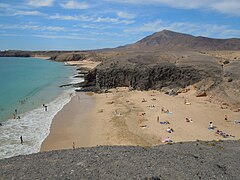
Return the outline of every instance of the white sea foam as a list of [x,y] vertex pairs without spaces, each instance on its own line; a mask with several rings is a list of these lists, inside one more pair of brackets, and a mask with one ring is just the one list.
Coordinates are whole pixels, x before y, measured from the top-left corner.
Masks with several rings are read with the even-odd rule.
[[[50,128],[52,120],[57,113],[59,111],[71,100],[70,93],[74,93],[73,89],[69,89],[59,96],[54,100],[46,105],[49,107],[47,113],[42,106],[38,108],[20,115],[22,119],[16,120],[9,120],[5,122],[3,126],[0,127],[0,159],[6,158],[14,156],[21,155],[36,153],[40,151],[41,145],[44,140],[50,132]],[[24,142],[22,145],[20,142],[20,136],[22,136]]]
[[[70,83],[74,83],[72,84],[77,83],[79,83],[85,81],[83,80],[85,79],[81,78],[70,77]],[[76,73],[76,75],[77,75],[77,74]]]

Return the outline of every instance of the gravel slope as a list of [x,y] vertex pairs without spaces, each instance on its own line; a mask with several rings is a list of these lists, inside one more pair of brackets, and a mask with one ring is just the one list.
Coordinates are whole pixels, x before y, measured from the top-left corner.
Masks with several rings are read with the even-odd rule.
[[72,150],[55,151],[24,156],[21,156],[0,160],[0,179],[169,179],[236,179],[240,179],[240,141],[230,141],[218,142],[214,141],[212,142],[201,142],[179,143],[171,145],[165,145],[153,147],[107,147],[83,148]]

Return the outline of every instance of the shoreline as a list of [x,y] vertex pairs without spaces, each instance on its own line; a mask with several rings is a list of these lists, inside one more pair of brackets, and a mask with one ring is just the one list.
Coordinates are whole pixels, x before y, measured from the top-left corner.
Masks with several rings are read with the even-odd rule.
[[[81,144],[83,140],[79,141],[78,142],[78,138],[74,135],[78,135],[80,134],[76,132],[81,130],[81,136],[84,137],[84,134],[89,132],[91,130],[89,130],[92,126],[92,124],[88,124],[88,122],[91,112],[91,108],[94,104],[94,98],[90,96],[88,96],[83,93],[78,93],[76,92],[75,96],[73,96],[71,100],[56,114],[52,120],[52,121],[49,134],[42,143],[40,152],[44,151],[50,148],[55,150],[60,149],[66,149],[64,148],[69,142],[69,147],[71,147],[73,141],[74,142],[75,142],[77,146]],[[85,122],[79,122],[72,120],[75,118],[79,118],[79,116],[84,116],[80,118]],[[88,126],[87,130],[86,127],[82,128],[81,123],[86,123],[84,124]],[[81,103],[80,103],[78,98],[81,94]],[[87,141],[85,139],[85,143],[90,141],[90,136]],[[78,110],[79,114],[74,113]],[[59,129],[56,132],[55,129]],[[66,114],[68,115],[70,116],[66,116]]]
[[[54,99],[46,104],[48,110],[44,112],[44,107],[40,106],[29,111],[19,114],[21,117],[21,119],[10,119],[4,122],[1,128],[1,136],[0,143],[1,141],[0,152],[1,150],[0,159],[8,158],[19,155],[24,155],[29,154],[36,153],[40,151],[41,145],[44,139],[48,136],[53,117],[71,100],[69,97],[70,90],[65,91]],[[19,141],[21,135],[23,139],[23,144],[21,145]]]
[[32,58],[36,58],[46,60],[52,60],[50,58],[52,57],[42,56],[31,56]]
[[[129,91],[128,88],[119,88],[110,90],[110,93],[94,94],[90,96],[85,93],[77,94],[54,118],[54,122],[49,135],[42,144],[41,151],[48,151],[60,149],[71,149],[74,141],[76,147],[92,147],[101,145],[120,146],[118,145],[130,146],[153,146],[163,144],[163,140],[168,137],[174,142],[181,142],[203,140],[203,141],[220,140],[235,140],[240,138],[239,125],[232,123],[239,118],[239,112],[233,112],[228,109],[222,109],[217,105],[208,102],[206,97],[199,98],[194,96],[194,89],[188,92],[175,97],[169,96],[158,91]],[[217,129],[236,137],[224,138],[216,133]],[[171,114],[161,113],[161,107],[167,108],[172,112]],[[208,130],[209,122],[213,121],[215,127],[218,126],[213,130]],[[169,121],[170,125],[161,124],[157,122],[158,115],[161,122]],[[174,132],[169,133],[165,130],[169,127],[174,128]],[[184,98],[191,102],[191,105],[184,105]],[[194,122],[186,122],[185,117],[191,118]],[[226,113],[229,120],[227,123],[223,118]],[[147,102],[141,102],[144,97]],[[80,103],[77,99],[80,94]]]
[[[73,111],[76,111],[76,106],[80,106],[79,109],[81,113],[82,114],[89,115],[85,112],[87,111],[90,115],[91,114],[90,110],[94,100],[90,95],[85,95],[85,93],[81,93],[75,92],[75,96],[73,96],[69,102],[56,114],[52,120],[50,131],[49,135],[45,138],[41,145],[40,152],[49,149],[49,144],[51,144],[51,148],[56,149],[61,149],[65,147],[60,145],[65,144],[65,146],[67,146],[65,141],[69,140],[69,138],[78,145],[77,138],[76,138],[72,135],[77,133],[68,133],[66,129],[65,131],[65,135],[61,134],[60,134],[53,129],[63,129],[60,131],[64,131],[63,127],[70,126],[72,129],[72,131],[76,131],[72,125],[78,124],[79,126],[78,122],[70,121],[77,114]],[[85,60],[83,61],[70,61],[64,62],[65,65],[76,66],[74,67],[81,68],[85,68],[92,69],[96,67],[101,62],[96,62],[89,60]],[[68,114],[70,111],[70,117],[66,117],[65,114]],[[79,105],[79,101],[84,102],[84,106],[83,107],[82,103]],[[88,130],[90,129],[92,125],[88,125]],[[79,145],[83,146],[87,143],[83,144],[79,144]],[[86,118],[86,124],[88,120],[88,118]],[[68,121],[66,121],[66,119],[71,119]],[[79,100],[80,96],[81,94],[81,100],[80,98]],[[82,130],[84,132],[85,132],[83,128]],[[90,137],[89,140],[87,141],[90,141]],[[61,140],[62,142],[58,141]],[[83,100],[85,99],[86,101]]]
[[[54,117],[66,104],[70,102],[70,96],[74,91],[74,89],[62,89],[60,94],[56,95],[50,99],[52,100],[41,102],[48,106],[48,111],[46,112],[42,106],[42,103],[32,109],[23,112],[20,108],[17,108],[20,119],[6,119],[6,121],[2,122],[0,143],[1,141],[0,152],[0,159],[2,159],[14,156],[21,155],[36,153],[40,151],[41,145],[45,138],[48,136],[52,121]],[[19,136],[22,136],[23,142],[21,146]],[[69,77],[68,81],[73,80]],[[72,78],[74,74],[71,73]],[[79,82],[80,80],[83,78],[79,78]],[[35,58],[40,58],[38,57],[32,57]],[[29,101],[30,104],[30,98]]]

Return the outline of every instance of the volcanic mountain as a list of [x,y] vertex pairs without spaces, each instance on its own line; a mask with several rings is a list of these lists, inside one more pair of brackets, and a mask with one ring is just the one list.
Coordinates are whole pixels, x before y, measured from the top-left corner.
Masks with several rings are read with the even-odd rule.
[[118,49],[125,50],[158,50],[160,49],[167,50],[188,49],[189,50],[240,50],[240,39],[235,38],[227,39],[215,39],[206,37],[198,36],[194,36],[186,34],[171,31],[167,30],[162,30],[164,31],[157,32],[149,36],[148,36],[133,44],[128,45],[119,47]]

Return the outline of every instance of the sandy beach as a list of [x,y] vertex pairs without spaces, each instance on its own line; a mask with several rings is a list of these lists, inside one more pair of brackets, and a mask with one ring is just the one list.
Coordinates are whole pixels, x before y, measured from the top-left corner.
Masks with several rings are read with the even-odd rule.
[[[108,93],[99,94],[89,93],[76,93],[76,96],[54,117],[50,134],[46,139],[42,145],[41,151],[46,151],[58,149],[65,149],[72,148],[72,142],[75,142],[75,147],[89,147],[101,145],[132,145],[149,146],[163,144],[163,140],[168,137],[174,142],[192,141],[201,140],[209,140],[240,139],[240,125],[234,123],[234,120],[240,120],[240,112],[234,112],[229,109],[221,109],[219,105],[208,102],[209,97],[195,97],[193,88],[186,93],[182,93],[175,97],[167,95],[158,91],[131,91],[127,88],[118,88],[112,90]],[[216,133],[217,129],[236,137],[224,137]],[[209,122],[213,122],[214,130],[208,130]],[[168,127],[173,129],[172,133],[167,132]],[[163,107],[165,111],[168,109],[169,113],[161,112]],[[192,122],[186,122],[186,118],[192,119]],[[160,124],[168,121],[171,124]],[[227,121],[224,119],[227,114]],[[187,100],[187,104],[183,103]],[[145,102],[142,102],[144,98]]]
[[101,62],[94,61],[88,60],[85,60],[81,61],[69,61],[63,62],[67,65],[76,66],[80,66],[80,67],[92,69],[97,66],[97,65],[101,63]]

